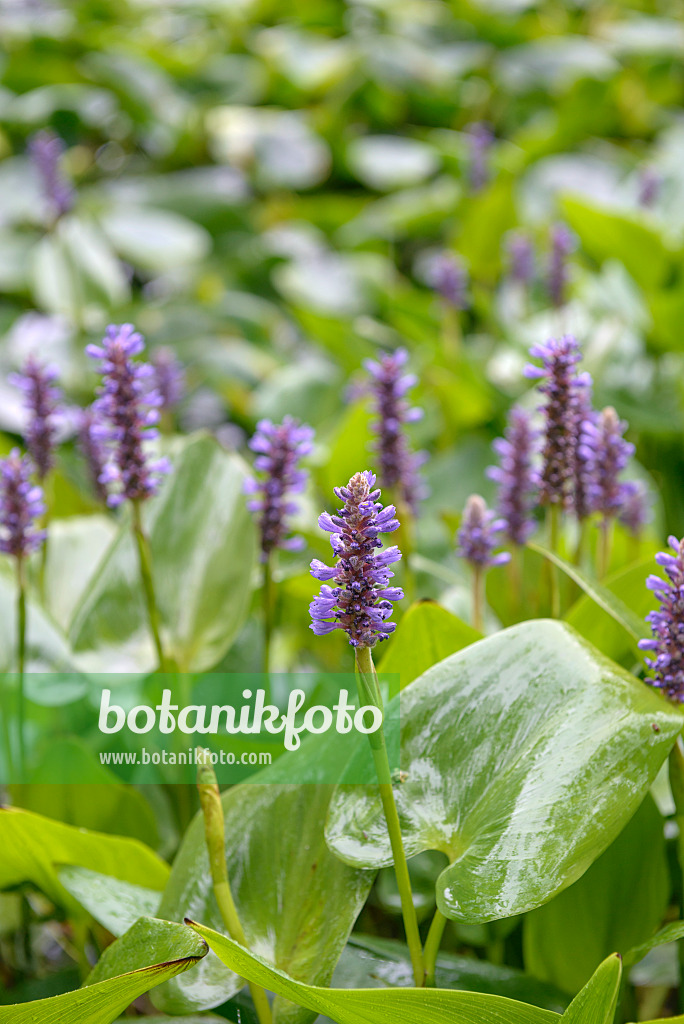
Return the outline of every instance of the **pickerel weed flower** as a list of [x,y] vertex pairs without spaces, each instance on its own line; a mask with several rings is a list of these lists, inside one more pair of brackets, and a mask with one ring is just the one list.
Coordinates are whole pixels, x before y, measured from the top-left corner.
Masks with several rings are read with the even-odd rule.
[[639,176],[639,181],[638,202],[641,207],[646,209],[654,206],[659,196],[663,183],[662,176],[652,166],[646,166],[641,169]]
[[467,306],[468,273],[464,264],[458,257],[450,253],[443,252],[434,256],[430,259],[424,272],[426,281],[438,294],[449,307],[458,310],[464,310]]
[[346,487],[335,488],[335,494],[344,504],[334,515],[325,512],[318,518],[319,526],[331,534],[331,546],[337,560],[335,566],[328,566],[316,559],[311,562],[311,576],[323,582],[320,593],[310,604],[311,628],[317,636],[339,629],[346,631],[351,646],[370,648],[388,637],[397,626],[389,620],[392,610],[392,603],[404,597],[402,589],[388,585],[394,574],[389,567],[401,559],[401,553],[396,545],[382,550],[381,534],[392,532],[399,528],[394,506],[383,507],[380,501],[381,491],[375,488],[376,477],[371,471],[354,474]]
[[508,259],[510,276],[513,281],[525,285],[530,283],[534,277],[535,269],[534,249],[531,240],[523,231],[514,231],[509,234],[506,240],[506,248]]
[[530,350],[531,355],[542,360],[543,366],[526,365],[524,375],[529,379],[540,381],[539,390],[546,398],[543,409],[544,419],[542,457],[542,468],[540,476],[540,504],[566,506],[571,502],[580,424],[583,413],[582,392],[590,386],[591,379],[587,373],[577,373],[577,365],[582,359],[577,341],[571,335],[558,339],[551,339],[543,344],[533,346]]
[[426,461],[424,453],[411,451],[405,431],[406,425],[421,418],[423,414],[421,409],[410,406],[405,397],[418,381],[414,374],[405,374],[403,370],[408,360],[408,352],[404,349],[398,349],[393,353],[382,357],[380,361],[368,360],[363,363],[370,376],[370,386],[377,418],[374,422],[377,439],[375,450],[378,456],[382,486],[393,489],[396,495],[414,514],[425,491],[419,472],[420,466]]
[[78,433],[79,445],[84,456],[91,485],[97,497],[103,504],[107,504],[109,495],[106,484],[107,474],[106,470],[107,462],[107,454],[105,444],[102,439],[97,417],[93,409],[89,407],[80,411],[78,426]]
[[575,447],[571,503],[578,520],[585,520],[593,510],[593,497],[595,490],[595,479],[596,469],[593,448],[593,435],[590,430],[596,422],[597,416],[592,404],[592,391],[591,382],[589,379],[586,385],[578,390],[576,395],[577,409],[577,443]]
[[499,457],[499,465],[488,467],[487,475],[498,483],[497,511],[506,537],[514,544],[523,545],[534,531],[536,523],[533,515],[539,481],[539,475],[535,465],[538,432],[533,429],[530,415],[520,407],[515,407],[511,410],[504,438],[494,440],[493,449]]
[[647,586],[656,596],[661,604],[659,610],[649,613],[647,620],[651,626],[653,638],[638,641],[641,649],[654,652],[656,657],[645,659],[654,676],[646,681],[665,692],[670,699],[684,703],[684,544],[674,536],[669,536],[668,542],[674,554],[663,552],[656,555],[656,561],[665,571],[667,581],[654,574],[648,577]]
[[489,155],[494,142],[494,136],[489,126],[479,121],[468,126],[467,130],[469,141],[469,153],[468,170],[470,186],[473,192],[479,191],[486,185],[490,178]]
[[99,482],[114,485],[117,490],[109,492],[108,504],[114,508],[127,499],[135,501],[147,499],[157,492],[162,475],[171,469],[167,459],[150,460],[145,444],[156,437],[161,399],[155,387],[150,384],[155,370],[150,364],[132,361],[145,349],[143,338],[129,323],[121,326],[109,325],[101,345],[88,345],[86,353],[98,362],[102,380],[93,409],[97,418],[97,425],[91,428],[107,446],[109,459]]
[[593,420],[585,420],[582,425],[582,434],[579,448],[583,455],[589,468],[590,474],[588,489],[589,506],[591,511],[600,513],[605,520],[613,518],[619,514],[624,498],[623,484],[620,480],[620,473],[627,465],[635,450],[633,445],[625,440],[623,436],[628,424],[620,420],[615,410],[611,407],[607,407]]
[[274,549],[297,550],[303,546],[302,537],[287,537],[289,530],[288,517],[297,511],[298,506],[290,500],[292,495],[303,492],[309,473],[299,467],[299,461],[313,450],[314,431],[311,427],[288,416],[277,426],[267,419],[258,422],[256,432],[248,444],[257,454],[254,467],[262,476],[246,480],[245,493],[255,496],[248,503],[248,509],[257,513],[261,537],[262,556],[265,561]]
[[495,553],[494,549],[500,541],[500,536],[506,525],[505,520],[498,518],[493,510],[488,509],[486,502],[480,495],[471,495],[467,500],[457,538],[457,552],[475,568],[482,570],[507,563],[510,559],[510,553],[506,552]]
[[151,362],[154,369],[153,383],[161,399],[160,409],[169,410],[178,405],[183,398],[185,391],[185,371],[183,365],[177,358],[173,350],[165,346],[160,346],[151,353]]
[[548,288],[550,300],[555,307],[562,307],[565,303],[568,278],[567,256],[575,249],[575,239],[568,227],[562,223],[558,223],[551,229],[551,247],[548,270]]
[[44,541],[46,534],[44,530],[37,528],[36,522],[45,512],[42,488],[31,481],[32,467],[29,457],[21,455],[18,449],[14,449],[7,458],[0,461],[0,551],[16,558],[21,559],[39,548]]
[[32,137],[29,144],[29,153],[40,178],[51,221],[62,216],[72,208],[74,200],[74,191],[62,173],[60,165],[64,150],[64,142],[51,130],[42,130]]
[[44,481],[54,463],[54,455],[57,445],[58,424],[62,392],[55,382],[59,379],[56,367],[42,365],[34,355],[28,355],[21,373],[12,374],[9,379],[23,394],[29,417],[25,436],[28,452],[32,460],[39,480]]
[[619,516],[619,520],[633,536],[638,538],[642,533],[646,525],[651,521],[652,511],[647,489],[642,483],[635,481],[626,481],[621,486],[621,494]]

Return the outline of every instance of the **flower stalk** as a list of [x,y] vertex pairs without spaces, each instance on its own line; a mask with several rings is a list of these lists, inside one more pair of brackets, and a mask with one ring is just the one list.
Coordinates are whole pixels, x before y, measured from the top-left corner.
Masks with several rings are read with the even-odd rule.
[[152,560],[149,539],[143,527],[140,501],[135,500],[131,502],[132,514],[132,530],[138,553],[140,575],[148,616],[149,624],[158,660],[158,670],[163,673],[170,671],[169,663],[165,653],[161,637],[161,617],[159,611],[153,577],[152,566]]
[[[230,937],[244,948],[248,948],[244,930],[233,897],[228,874],[225,847],[225,825],[220,793],[209,750],[197,748],[198,772],[197,784],[205,827],[205,834],[214,893],[223,922]],[[260,1024],[272,1024],[272,1015],[266,992],[259,986],[249,983],[250,992]]]

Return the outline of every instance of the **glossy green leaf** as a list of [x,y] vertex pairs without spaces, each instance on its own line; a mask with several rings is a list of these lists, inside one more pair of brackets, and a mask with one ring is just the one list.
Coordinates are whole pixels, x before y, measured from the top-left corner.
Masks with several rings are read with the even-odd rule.
[[433,665],[481,638],[481,634],[437,603],[430,601],[421,601],[410,608],[402,618],[395,633],[390,639],[387,650],[377,669],[384,673],[399,674],[402,689]]
[[7,888],[24,883],[30,883],[43,892],[58,905],[73,913],[82,913],[80,906],[60,883],[56,866],[68,864],[89,867],[96,864],[101,872],[123,881],[161,890],[168,881],[169,867],[150,849],[136,840],[78,829],[24,810],[6,808],[0,810],[0,849],[4,850],[0,864],[0,888]]
[[[232,788],[223,795],[228,870],[238,909],[249,945],[300,980],[327,985],[354,922],[366,900],[374,874],[347,867],[326,848],[323,828],[333,787],[249,784]],[[187,830],[157,916],[181,922],[185,916],[202,917],[214,927],[222,927],[211,884],[202,818],[197,817]],[[161,1011],[175,1013],[217,1006],[240,988],[243,983],[213,957],[208,957],[198,971],[165,987],[154,998]],[[276,1024],[294,1024],[302,1019],[300,1012],[278,1002],[275,1009]]]
[[[243,486],[248,469],[241,459],[225,451],[212,437],[197,435],[176,442],[171,453],[173,468],[158,497],[148,503],[146,521],[152,548],[153,570],[166,650],[182,671],[203,671],[215,665],[229,648],[247,614],[256,552],[255,527],[246,507]],[[73,617],[70,634],[81,665],[89,671],[150,670],[156,664],[139,582],[137,552],[128,528],[124,523]]]
[[[452,862],[440,875],[437,885],[437,905],[448,917],[469,922],[486,922],[534,909],[576,880],[618,835],[639,805],[684,723],[681,711],[595,650],[565,624],[541,619],[520,624],[473,645],[436,665],[400,694],[403,780],[394,787],[408,855],[431,849],[442,850]],[[339,787],[332,804],[326,831],[331,848],[346,862],[360,866],[388,866],[392,857],[378,795],[369,787]]]
[[51,521],[45,576],[45,587],[46,603],[54,619],[64,630],[68,631],[72,616],[100,563],[118,532],[115,520],[102,514],[70,517]]
[[112,934],[117,937],[122,936],[140,917],[154,917],[159,906],[161,895],[159,891],[130,883],[82,866],[66,865],[58,869],[57,874],[61,884],[90,914]]
[[652,799],[648,795],[641,807],[620,835],[579,880],[544,906],[526,916],[524,924],[524,951],[526,968],[531,974],[568,992],[579,991],[606,956],[616,952],[623,953],[652,936],[664,918],[670,895],[670,885],[663,830],[664,822]]
[[207,942],[212,950],[232,969],[251,981],[313,1011],[326,1015],[340,1024],[444,1024],[515,1024],[557,1024],[559,1017],[552,1012],[494,995],[441,989],[392,988],[384,989],[329,989],[306,985],[295,980],[224,936],[201,924],[188,922]]
[[591,600],[616,621],[629,635],[635,643],[644,636],[644,624],[642,619],[613,592],[559,555],[534,543],[529,542],[528,546],[533,550],[541,554],[561,570],[580,587]]
[[197,936],[190,940],[191,931],[178,928],[163,945],[140,947],[136,964],[130,972],[100,980],[94,977],[84,988],[48,999],[0,1008],[0,1024],[103,1024],[111,1024],[133,1001],[158,984],[190,969],[204,957],[207,951],[206,944]]
[[620,957],[614,954],[603,962],[575,998],[562,1017],[563,1024],[613,1024],[616,1009],[618,1003],[622,973],[622,963]]
[[[519,970],[508,966],[496,964],[470,956],[458,956],[441,951],[436,960],[436,987],[500,995],[561,1013],[570,1000],[560,991]],[[354,988],[411,987],[414,983],[409,951],[406,945],[397,941],[354,933],[346,946],[332,980],[332,988]]]

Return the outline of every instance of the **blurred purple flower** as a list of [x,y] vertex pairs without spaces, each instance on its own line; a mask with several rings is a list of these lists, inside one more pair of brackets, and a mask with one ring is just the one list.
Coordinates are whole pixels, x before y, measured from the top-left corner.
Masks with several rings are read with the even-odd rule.
[[639,172],[638,199],[639,207],[648,208],[654,206],[658,199],[662,187],[663,181],[662,175],[651,166],[644,166]]
[[36,521],[46,512],[42,488],[31,481],[32,466],[29,457],[21,455],[18,449],[13,449],[8,457],[0,461],[0,551],[19,559],[38,549],[45,540],[46,531],[36,528]]
[[652,520],[652,510],[647,489],[640,481],[625,481],[621,486],[619,520],[634,537],[639,537],[645,526]]
[[467,296],[468,274],[464,264],[455,254],[443,252],[435,255],[430,258],[424,270],[425,280],[440,296],[448,306],[458,310],[467,309]]
[[575,237],[565,224],[559,223],[552,227],[550,237],[551,247],[548,271],[548,289],[551,302],[557,308],[565,305],[568,276],[567,256],[575,249]]
[[639,641],[639,648],[654,652],[655,658],[646,658],[646,664],[654,675],[646,681],[664,692],[669,698],[678,702],[684,702],[684,546],[675,536],[669,536],[668,542],[674,554],[663,552],[656,555],[656,561],[665,571],[667,581],[653,574],[648,577],[646,584],[660,602],[660,610],[649,613],[647,620],[651,626],[653,637]]
[[108,491],[105,481],[107,477],[106,471],[107,459],[106,447],[101,437],[97,417],[92,407],[80,411],[78,426],[78,435],[80,447],[85,459],[91,484],[98,499],[104,504],[108,503]]
[[499,465],[488,467],[487,475],[498,483],[497,511],[506,537],[514,544],[523,545],[534,531],[536,524],[533,514],[539,482],[539,475],[534,464],[537,447],[538,432],[533,429],[530,415],[520,407],[513,407],[510,412],[508,425],[505,432],[505,437],[496,439],[493,444],[493,449],[499,457]]
[[411,451],[404,429],[406,425],[420,419],[423,414],[421,409],[410,406],[405,397],[418,381],[415,375],[402,373],[409,357],[407,351],[401,348],[377,361],[368,359],[363,365],[370,375],[370,386],[377,418],[373,424],[377,434],[375,449],[379,457],[380,475],[383,487],[394,489],[397,497],[415,514],[420,501],[425,495],[425,489],[420,477],[419,470],[426,457],[424,453]]
[[588,497],[591,511],[600,513],[605,520],[616,517],[621,508],[624,494],[623,485],[619,479],[621,471],[626,467],[635,450],[632,444],[624,440],[623,434],[627,428],[627,423],[620,420],[614,408],[606,407],[595,420],[585,420],[582,426],[580,449],[590,469],[590,487]]
[[153,377],[154,385],[161,399],[160,410],[170,410],[180,403],[184,396],[185,390],[185,371],[183,365],[177,358],[173,350],[165,346],[160,346],[151,353],[151,362],[155,372]]
[[526,365],[524,375],[529,379],[542,381],[537,388],[545,396],[542,459],[542,469],[540,477],[540,504],[567,506],[571,501],[580,424],[584,406],[582,392],[592,384],[588,373],[577,374],[577,365],[582,359],[577,341],[571,335],[559,339],[551,339],[545,343],[533,346],[530,350],[531,355],[542,360],[543,366]]
[[58,422],[62,397],[62,392],[56,384],[58,377],[58,370],[52,366],[45,366],[33,355],[29,355],[20,373],[11,374],[8,380],[23,393],[26,407],[29,415],[26,438],[28,452],[34,464],[38,479],[43,482],[54,463],[54,455],[57,445]]
[[474,568],[485,569],[508,563],[511,554],[507,552],[494,553],[494,549],[500,541],[499,535],[506,527],[506,521],[496,517],[496,513],[488,508],[483,498],[479,495],[471,495],[467,500],[457,538],[457,553],[471,564]]
[[50,219],[56,220],[72,208],[74,201],[74,191],[61,172],[60,164],[65,148],[61,139],[48,128],[35,134],[29,142],[29,153],[40,178],[45,199],[49,209]]
[[532,242],[527,234],[521,231],[514,231],[508,235],[505,242],[511,279],[519,284],[526,285],[534,279],[535,267],[534,249]]
[[310,604],[311,628],[317,636],[339,629],[346,631],[351,646],[371,648],[389,636],[397,626],[388,620],[392,612],[392,603],[403,598],[403,590],[388,585],[394,574],[388,567],[401,559],[401,553],[396,545],[382,550],[381,534],[395,531],[399,526],[394,506],[382,507],[379,489],[374,489],[376,476],[368,470],[354,475],[346,487],[335,488],[335,494],[344,503],[335,516],[325,512],[319,517],[319,526],[331,534],[331,545],[337,561],[332,568],[317,560],[311,562],[311,576],[323,582],[320,593]]
[[577,442],[574,453],[574,464],[571,503],[578,520],[585,520],[593,511],[592,500],[595,489],[595,476],[596,470],[593,452],[593,436],[588,432],[597,419],[597,414],[592,405],[592,389],[591,382],[589,379],[586,385],[578,390],[576,395],[577,411]]
[[297,512],[297,504],[289,500],[290,496],[302,492],[308,478],[308,472],[298,467],[299,460],[310,454],[313,449],[314,429],[288,416],[277,426],[267,419],[258,422],[256,432],[249,443],[251,449],[257,453],[255,468],[262,476],[246,480],[245,493],[255,496],[247,503],[250,511],[257,512],[261,538],[262,557],[264,562],[274,549],[297,550],[303,548],[303,540],[299,537],[286,537],[289,530],[288,517]]
[[466,127],[469,143],[469,157],[468,161],[469,179],[471,191],[478,192],[488,183],[490,176],[489,155],[494,142],[494,134],[489,126],[480,122],[476,122]]
[[99,481],[104,485],[113,484],[117,489],[108,495],[108,504],[114,508],[127,499],[132,501],[145,500],[157,492],[162,475],[171,470],[167,459],[149,460],[144,444],[156,438],[161,398],[152,383],[155,370],[149,363],[137,363],[132,360],[145,349],[143,338],[130,324],[108,326],[102,345],[88,345],[85,352],[98,363],[103,382],[93,407],[97,422],[90,431],[106,444],[110,459]]

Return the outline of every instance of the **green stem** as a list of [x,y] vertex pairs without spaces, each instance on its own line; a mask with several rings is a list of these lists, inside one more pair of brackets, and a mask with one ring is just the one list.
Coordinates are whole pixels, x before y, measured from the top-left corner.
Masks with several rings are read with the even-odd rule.
[[[424,986],[425,976],[422,948],[407,861],[402,839],[401,828],[391,778],[391,772],[383,727],[369,735],[383,809],[389,835],[407,942],[410,954],[416,987]],[[356,652],[357,680],[361,704],[372,702],[382,709],[382,701],[370,647],[357,647]]]
[[271,651],[274,622],[275,602],[275,591],[273,577],[273,556],[270,552],[264,565],[263,586],[262,590],[264,631],[264,672],[268,675],[271,664]]
[[[209,858],[210,869],[215,897],[224,924],[230,937],[248,950],[244,930],[233,897],[228,875],[225,847],[225,826],[222,802],[216,777],[208,751],[197,748],[198,776],[198,788],[205,825],[205,834]],[[272,1014],[265,990],[259,986],[249,983],[250,992],[260,1024],[272,1024]]]
[[605,517],[601,520],[600,529],[597,563],[597,570],[599,579],[603,579],[609,570],[612,542],[612,519]]
[[573,561],[576,566],[581,566],[584,560],[587,547],[588,533],[588,522],[586,518],[582,518],[579,523],[579,530],[578,539]]
[[158,668],[160,672],[169,672],[169,666],[163,648],[161,637],[161,622],[155,592],[152,571],[152,562],[149,541],[142,526],[141,507],[140,502],[135,500],[131,502],[132,512],[132,527],[138,549],[140,573],[148,614],[149,623],[158,659]]
[[[560,523],[560,510],[558,504],[552,504],[548,510],[549,540],[549,547],[552,552],[557,553],[559,545]],[[560,587],[559,572],[556,566],[549,562],[551,598],[551,610],[553,618],[559,618],[561,609],[560,604]]]
[[424,951],[424,956],[426,976],[426,986],[431,987],[435,986],[436,959],[438,954],[447,919],[438,909],[436,909],[428,934],[425,944]]
[[[680,918],[684,918],[684,835],[682,831],[684,827],[684,754],[679,736],[669,755],[669,777],[673,800],[675,805],[675,816],[679,831],[677,849],[680,872],[678,889]],[[677,944],[679,971],[679,1011],[684,1013],[684,940],[680,939]]]
[[412,564],[412,558],[415,548],[414,540],[415,520],[412,511],[404,501],[397,500],[398,517],[401,524],[400,529],[400,535],[398,539],[400,549],[403,554],[402,560],[403,572],[403,588],[407,599],[410,605],[416,600],[417,591],[415,574]]
[[460,318],[460,311],[456,309],[448,303],[443,303],[443,309],[442,320],[444,351],[451,360],[456,361],[460,358],[462,346],[462,334]]
[[483,632],[484,624],[484,570],[479,566],[474,566],[473,571],[473,591],[472,624],[474,629],[481,633]]
[[26,762],[25,749],[25,681],[26,639],[26,587],[24,558],[20,555],[16,560],[17,586],[17,668],[18,672],[17,687],[18,758],[18,773],[20,782],[24,781]]

